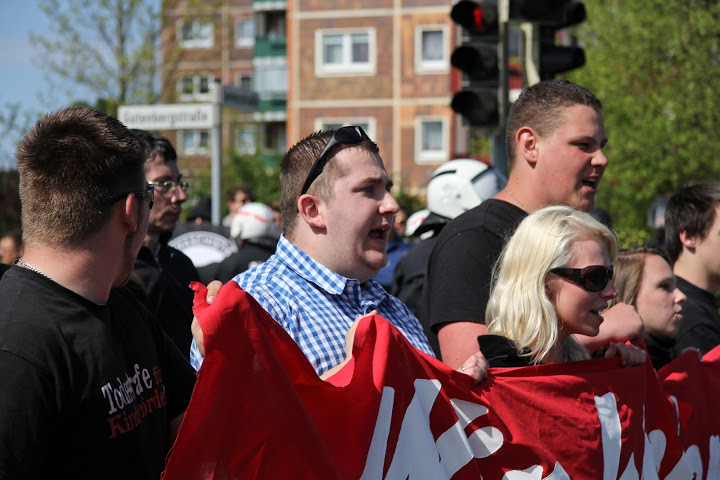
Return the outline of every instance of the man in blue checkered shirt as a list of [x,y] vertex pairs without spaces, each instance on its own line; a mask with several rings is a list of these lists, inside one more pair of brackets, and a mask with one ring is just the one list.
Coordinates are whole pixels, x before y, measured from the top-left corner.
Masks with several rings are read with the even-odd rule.
[[[387,293],[373,278],[387,262],[387,244],[394,217],[399,207],[390,193],[392,183],[385,169],[377,146],[359,126],[311,134],[291,148],[282,160],[280,178],[282,221],[283,232],[275,254],[263,264],[242,273],[234,278],[296,341],[320,376],[345,360],[345,337],[356,318],[375,310],[400,330],[413,346],[430,355],[434,355],[420,324],[403,303]],[[479,352],[467,360],[459,370],[472,376],[478,381],[486,374],[486,361]],[[199,370],[203,357],[195,340],[191,349],[191,363]]]

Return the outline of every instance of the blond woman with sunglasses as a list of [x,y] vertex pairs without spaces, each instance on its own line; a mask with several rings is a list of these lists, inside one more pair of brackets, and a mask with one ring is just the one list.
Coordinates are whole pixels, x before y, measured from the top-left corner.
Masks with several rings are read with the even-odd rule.
[[[591,354],[574,338],[575,334],[596,336],[603,321],[602,313],[618,295],[612,282],[613,270],[612,263],[617,254],[617,244],[612,232],[588,214],[568,206],[553,206],[538,210],[525,218],[507,244],[496,266],[491,294],[486,313],[488,335],[478,337],[480,348],[491,366],[520,366],[556,363],[589,359]],[[632,345],[611,344],[605,356],[620,356],[623,366],[642,364],[646,358],[645,351]]]

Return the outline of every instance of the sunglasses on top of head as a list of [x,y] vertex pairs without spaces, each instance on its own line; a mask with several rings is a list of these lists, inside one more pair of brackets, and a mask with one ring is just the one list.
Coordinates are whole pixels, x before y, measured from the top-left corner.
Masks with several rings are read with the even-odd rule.
[[329,159],[328,154],[331,148],[338,144],[350,144],[355,145],[361,143],[363,139],[366,135],[360,126],[346,126],[338,129],[328,141],[326,145],[314,162],[311,168],[301,191],[300,196],[306,193],[314,181],[322,172]]
[[581,286],[586,290],[592,292],[598,292],[604,289],[613,276],[613,266],[607,267],[600,265],[595,265],[582,268],[555,268],[550,270],[550,272],[557,275],[572,281]]

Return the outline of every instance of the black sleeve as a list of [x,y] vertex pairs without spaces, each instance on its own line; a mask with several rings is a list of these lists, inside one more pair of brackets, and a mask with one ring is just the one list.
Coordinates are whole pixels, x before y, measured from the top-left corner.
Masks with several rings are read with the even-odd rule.
[[455,233],[443,243],[437,242],[430,258],[423,293],[423,321],[434,333],[442,323],[463,321],[485,323],[485,309],[488,301],[493,267],[502,247],[502,242],[488,242],[488,236],[476,230]]
[[197,270],[200,278],[200,282],[204,285],[208,285],[212,281],[217,279],[217,271],[220,263],[213,263],[197,268]]
[[247,262],[243,265],[241,260],[235,253],[222,261],[216,269],[215,278],[224,284],[233,279],[234,277],[248,268]]
[[54,430],[58,424],[58,407],[54,402],[57,396],[51,380],[28,361],[6,351],[0,351],[0,378],[2,382],[0,389],[0,479],[24,479],[41,478],[41,473],[51,457],[50,452],[55,435]]
[[156,340],[164,382],[167,394],[167,404],[168,420],[171,420],[186,410],[196,381],[196,373],[187,359],[189,352],[184,356],[168,335],[163,332],[156,321],[152,318],[153,328],[153,334]]
[[401,300],[413,313],[419,320],[422,314],[421,310],[422,294],[426,271],[428,262],[432,248],[435,242],[436,238],[423,240],[411,249],[399,260],[393,276],[393,282],[390,293]]
[[528,351],[524,351],[522,355],[518,353],[515,344],[510,340],[504,337],[496,335],[489,334],[478,336],[478,341],[479,349],[485,357],[490,367],[523,367],[532,365],[530,356]]
[[167,396],[167,410],[168,420],[171,420],[186,410],[195,384],[196,373],[189,362],[189,346],[185,356],[162,328],[154,314],[137,300],[127,288],[117,289],[123,300],[132,304],[121,308],[127,308],[141,315],[150,331],[157,353]]
[[704,355],[717,346],[720,342],[720,325],[714,325],[708,322],[697,322],[689,328],[685,329],[679,333],[676,339],[675,350],[675,355],[678,356],[688,347],[693,347],[699,349],[703,355]]

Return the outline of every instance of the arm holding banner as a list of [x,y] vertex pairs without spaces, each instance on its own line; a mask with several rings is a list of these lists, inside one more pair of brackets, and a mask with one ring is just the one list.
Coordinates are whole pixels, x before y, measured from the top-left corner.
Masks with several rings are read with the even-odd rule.
[[[193,338],[201,354],[205,356],[205,351],[203,339],[203,332],[196,317],[194,317],[191,326]],[[216,280],[207,285],[207,293],[206,300],[208,304],[212,304],[219,291],[223,284],[220,281]]]
[[615,356],[620,357],[620,361],[623,367],[630,367],[644,364],[647,358],[647,352],[641,348],[634,345],[619,343],[612,343],[605,354],[606,359]]
[[644,328],[642,320],[634,306],[624,303],[617,303],[603,312],[603,322],[600,327],[600,331],[598,335],[594,336],[576,335],[575,338],[591,353],[604,346],[614,343],[622,343],[629,340],[633,345],[640,345],[644,340]]
[[[483,381],[487,376],[488,372],[488,363],[483,354],[478,351],[465,360],[461,366],[455,370],[472,378],[472,384],[477,385]],[[194,340],[201,354],[205,356],[205,351],[203,339],[203,333],[197,318],[193,318],[191,328]],[[222,286],[221,282],[216,280],[207,285],[207,295],[206,300],[208,304],[212,304],[219,291]]]

